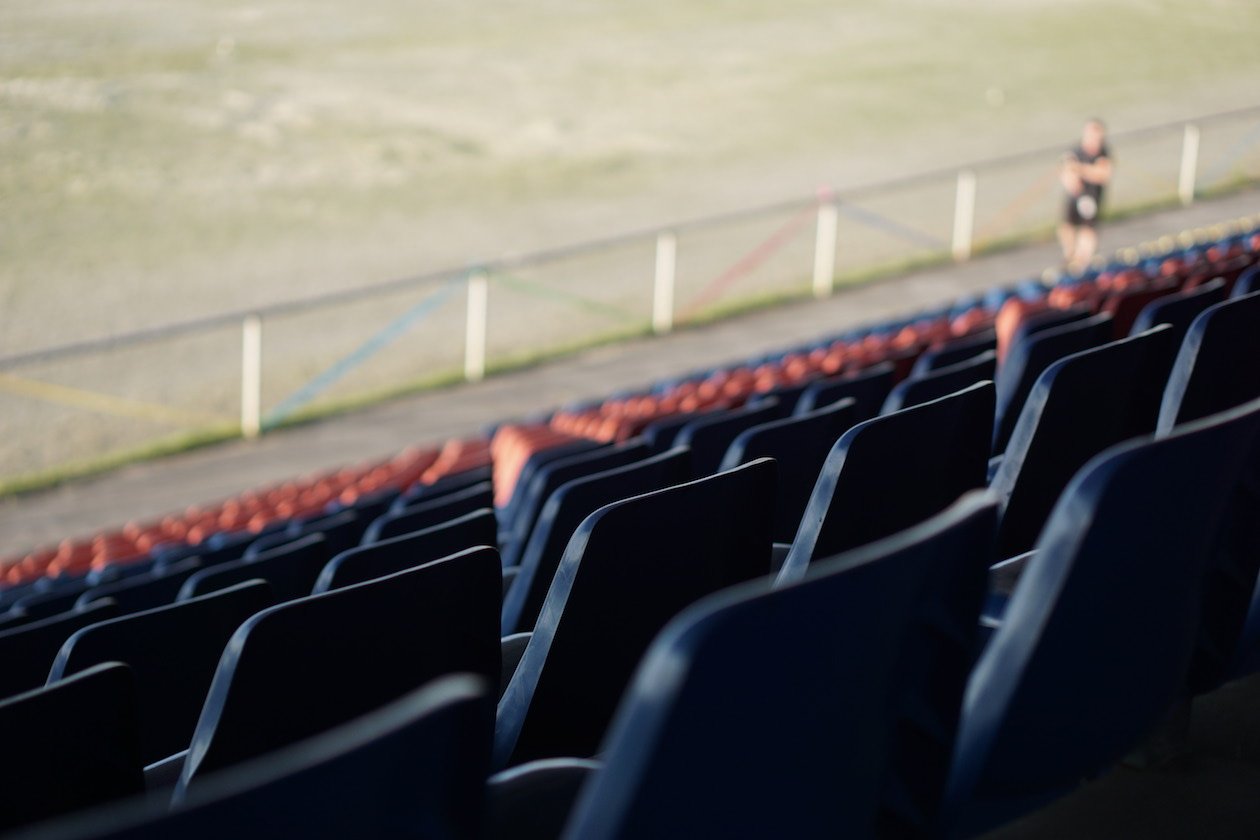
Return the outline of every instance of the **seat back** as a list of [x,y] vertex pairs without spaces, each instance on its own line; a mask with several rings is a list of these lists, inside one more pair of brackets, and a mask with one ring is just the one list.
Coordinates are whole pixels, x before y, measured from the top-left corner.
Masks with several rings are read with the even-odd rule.
[[998,547],[999,557],[1012,557],[1031,549],[1056,502],[1074,474],[1089,460],[1111,446],[1138,435],[1153,435],[1158,414],[1158,396],[1166,380],[1174,350],[1171,327],[1162,325],[1144,334],[1073,354],[1052,364],[1039,378],[1026,400],[1002,461],[990,485],[1002,503]]
[[1100,310],[1112,316],[1113,337],[1118,339],[1128,335],[1140,314],[1147,306],[1154,302],[1178,292],[1178,283],[1166,279],[1147,286],[1130,287],[1111,293],[1104,301]]
[[117,616],[119,611],[115,602],[107,598],[96,601],[80,609],[0,632],[0,698],[4,698],[40,687],[46,682],[52,663],[63,643],[78,629]]
[[853,413],[855,404],[852,398],[846,398],[808,413],[756,426],[741,433],[728,448],[720,469],[728,469],[761,458],[772,458],[776,461],[778,489],[775,506],[774,541],[790,542],[796,533],[809,498],[828,453],[842,434],[855,424]]
[[485,482],[432,500],[423,501],[398,511],[385,513],[370,523],[360,543],[365,546],[383,540],[411,533],[443,524],[478,510],[495,508],[492,482]]
[[558,488],[544,507],[519,565],[519,572],[507,593],[502,609],[501,632],[506,635],[533,629],[567,545],[580,524],[591,514],[607,504],[686,482],[690,476],[690,458],[688,449],[681,447],[635,463],[573,480]]
[[358,545],[369,522],[361,519],[357,511],[351,509],[301,522],[293,522],[283,531],[261,537],[249,545],[242,559],[251,559],[257,556],[314,534],[323,535],[329,556],[334,556],[343,551]]
[[877,415],[883,402],[895,383],[895,367],[890,363],[884,362],[864,369],[856,374],[842,375],[813,382],[801,395],[794,410],[799,415],[847,398],[854,399],[854,422],[860,422]]
[[248,580],[261,579],[269,583],[275,602],[309,595],[317,577],[330,558],[327,539],[323,533],[315,532],[250,557],[199,570],[185,580],[177,598],[182,601],[227,588]]
[[200,715],[176,791],[178,797],[205,774],[318,734],[381,706],[439,676],[459,672],[475,673],[497,688],[500,666],[498,619],[502,575],[496,550],[480,547],[386,577],[278,605],[251,617],[231,638],[216,671]]
[[693,475],[699,477],[710,475],[717,471],[730,444],[743,430],[782,417],[778,401],[766,400],[734,410],[714,412],[696,419],[683,428],[675,439],[675,445],[690,447]]
[[994,400],[993,383],[979,383],[950,396],[866,421],[850,429],[834,445],[821,471],[780,574],[783,582],[802,578],[810,562],[886,537],[942,511],[968,490],[985,486]]
[[592,755],[596,750],[617,702],[643,652],[665,623],[690,603],[720,588],[769,574],[775,478],[773,461],[761,460],[710,477],[607,505],[589,516],[574,534],[551,586],[534,631],[499,704],[495,741],[495,766],[546,757]]
[[428,563],[477,546],[494,546],[496,539],[496,519],[492,510],[482,509],[441,524],[352,549],[337,555],[320,571],[312,591],[316,594],[378,578]]
[[713,595],[674,619],[653,642],[624,697],[601,751],[606,761],[582,789],[563,836],[595,840],[638,837],[817,837],[929,836],[936,820],[970,661],[992,548],[994,505],[975,493],[928,521],[888,539],[816,564],[804,580],[773,590],[751,583]]
[[173,603],[178,595],[184,581],[204,565],[199,557],[189,557],[164,568],[113,583],[95,587],[82,594],[77,602],[80,607],[102,598],[113,598],[122,614],[137,612]]
[[1148,303],[1138,315],[1130,331],[1133,336],[1160,324],[1168,324],[1172,330],[1174,346],[1179,347],[1191,323],[1202,311],[1226,299],[1224,281],[1218,278],[1197,288],[1161,297]]
[[1161,408],[1159,427],[1164,432],[1181,423],[1208,416],[1242,404],[1260,395],[1260,366],[1253,363],[1260,355],[1260,291],[1211,306],[1194,319],[1183,341],[1172,370]]
[[946,396],[978,382],[994,379],[997,367],[995,351],[986,351],[950,366],[938,368],[919,375],[914,375],[898,384],[891,392],[881,408],[881,414],[885,414]]
[[49,685],[101,663],[114,661],[126,663],[133,673],[140,730],[140,756],[145,765],[157,762],[187,748],[215,669],[228,639],[245,620],[273,603],[270,587],[264,581],[252,580],[224,590],[176,604],[105,621],[76,631],[63,645],[52,664],[48,679]]
[[1012,430],[1025,400],[1037,378],[1049,365],[1061,358],[1101,344],[1111,339],[1110,315],[1101,314],[1036,332],[1013,344],[1004,362],[1000,365],[995,383],[997,388],[996,420],[994,429],[993,448],[994,453],[1004,452]]
[[116,662],[97,666],[70,679],[0,701],[0,740],[4,745],[4,760],[8,769],[0,788],[0,831],[144,792],[144,776],[139,753],[134,691],[129,668]]
[[1056,505],[1012,595],[1001,622],[976,665],[969,682],[950,786],[950,802],[968,828],[983,829],[1045,796],[1066,790],[1120,758],[1161,722],[1182,696],[1199,623],[1205,568],[1215,542],[1224,503],[1242,468],[1234,452],[1249,451],[1260,432],[1260,403],[1253,404],[1188,426],[1163,439],[1129,441],[1098,455],[1076,475]]
[[975,357],[990,350],[996,351],[997,343],[996,331],[990,329],[976,334],[953,339],[935,348],[924,352],[917,361],[911,375],[916,376],[938,369],[952,366]]

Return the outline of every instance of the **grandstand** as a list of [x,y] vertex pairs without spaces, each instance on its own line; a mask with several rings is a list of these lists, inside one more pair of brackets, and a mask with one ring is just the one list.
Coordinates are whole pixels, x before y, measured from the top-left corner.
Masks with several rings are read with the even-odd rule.
[[[46,838],[281,836],[340,837],[815,837],[1122,836],[1255,836],[1257,815],[1233,806],[1149,830],[1134,805],[1161,815],[1158,769],[1190,758],[1206,727],[1242,752],[1241,689],[1260,667],[1256,482],[1260,429],[1260,227],[1251,216],[1130,250],[1082,275],[998,285],[930,309],[820,336],[731,364],[677,370],[652,384],[500,422],[375,461],[238,490],[232,497],[14,554],[0,563],[0,737],[7,748],[0,827]],[[1208,777],[1220,800],[1254,780]]]

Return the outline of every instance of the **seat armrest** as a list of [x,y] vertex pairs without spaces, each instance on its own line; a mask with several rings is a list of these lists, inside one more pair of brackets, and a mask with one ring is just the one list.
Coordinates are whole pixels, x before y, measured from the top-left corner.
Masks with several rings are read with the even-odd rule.
[[491,777],[487,785],[487,839],[492,840],[553,840],[560,836],[583,783],[601,765],[597,762],[581,759],[548,759],[531,762],[499,772]]

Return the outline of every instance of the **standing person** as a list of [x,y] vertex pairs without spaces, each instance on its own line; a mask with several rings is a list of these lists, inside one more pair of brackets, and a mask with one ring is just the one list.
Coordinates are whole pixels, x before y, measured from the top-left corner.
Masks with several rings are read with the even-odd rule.
[[1105,127],[1100,119],[1092,119],[1084,125],[1080,144],[1065,155],[1060,171],[1060,180],[1067,194],[1064,218],[1057,229],[1066,267],[1072,271],[1079,271],[1086,267],[1097,251],[1098,245],[1097,225],[1104,189],[1111,180],[1113,169],[1111,158],[1105,140]]

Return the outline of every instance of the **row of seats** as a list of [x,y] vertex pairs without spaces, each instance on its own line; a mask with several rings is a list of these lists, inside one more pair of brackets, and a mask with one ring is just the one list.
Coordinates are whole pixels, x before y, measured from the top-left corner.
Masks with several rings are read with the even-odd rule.
[[[637,437],[594,441],[509,423],[495,433],[511,461],[511,481],[471,457],[443,479],[384,489],[266,530],[224,533],[196,545],[168,546],[126,566],[130,576],[18,597],[0,625],[0,678],[25,666],[27,683],[0,704],[0,734],[24,772],[0,787],[7,827],[122,799],[120,806],[45,827],[45,837],[123,837],[273,828],[317,836],[598,836],[767,835],[967,836],[1025,813],[1108,767],[1151,732],[1174,706],[1256,666],[1260,653],[1254,482],[1260,470],[1260,377],[1246,361],[1260,342],[1260,295],[1244,270],[1190,285],[1194,272],[1151,273],[1146,285],[1176,288],[1146,302],[1119,338],[1113,316],[1077,299],[1067,310],[1013,298],[985,328],[833,377],[808,377],[689,413],[657,412],[638,396]],[[1185,265],[1254,263],[1260,238],[1235,236]],[[1015,420],[1000,446],[1004,393]]]

